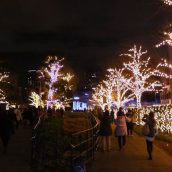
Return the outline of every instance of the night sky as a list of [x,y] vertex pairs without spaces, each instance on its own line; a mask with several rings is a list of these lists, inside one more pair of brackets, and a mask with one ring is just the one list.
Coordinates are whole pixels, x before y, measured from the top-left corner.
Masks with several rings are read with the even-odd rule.
[[47,55],[58,55],[65,56],[69,64],[78,71],[82,71],[91,69],[104,68],[112,64],[117,64],[120,60],[119,53],[125,52],[136,43],[152,50],[151,46],[160,41],[160,34],[164,26],[172,20],[172,14],[157,0],[124,0],[116,1],[112,0],[106,1],[102,0],[86,0],[88,1],[74,0],[69,1],[65,0],[15,0],[11,1],[7,0],[2,0],[0,3],[0,60],[10,60],[13,65],[18,71],[22,71],[30,69],[37,68]]

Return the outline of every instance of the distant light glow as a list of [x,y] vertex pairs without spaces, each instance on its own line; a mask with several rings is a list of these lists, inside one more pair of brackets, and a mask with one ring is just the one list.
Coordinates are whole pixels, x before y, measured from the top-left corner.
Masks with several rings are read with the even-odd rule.
[[82,110],[82,111],[87,109],[88,107],[87,108],[87,103],[77,101],[73,101],[73,110]]
[[165,4],[169,5],[170,7],[172,4],[172,0],[163,0]]
[[72,99],[77,100],[81,99],[80,98],[76,96]]
[[29,97],[29,101],[31,101],[30,105],[35,106],[37,109],[39,106],[43,108],[44,106],[44,104],[40,95],[39,95],[35,92],[31,92],[31,95]]
[[[2,72],[2,74],[0,71],[0,83],[9,83],[7,80],[7,79],[9,76],[10,75],[6,72]],[[7,103],[8,104],[7,100],[6,99],[6,95],[4,91],[0,88],[0,103]]]

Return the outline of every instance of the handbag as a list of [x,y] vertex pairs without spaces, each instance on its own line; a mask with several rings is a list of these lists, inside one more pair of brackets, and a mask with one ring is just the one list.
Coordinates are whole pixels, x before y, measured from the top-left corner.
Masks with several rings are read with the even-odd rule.
[[148,124],[147,123],[143,126],[142,130],[142,134],[145,136],[149,134],[150,133],[150,129]]

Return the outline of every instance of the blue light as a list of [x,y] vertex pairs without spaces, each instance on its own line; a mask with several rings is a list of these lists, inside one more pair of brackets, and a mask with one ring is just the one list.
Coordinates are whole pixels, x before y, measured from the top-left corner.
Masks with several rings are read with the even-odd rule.
[[76,96],[72,98],[75,100],[79,100],[80,98]]

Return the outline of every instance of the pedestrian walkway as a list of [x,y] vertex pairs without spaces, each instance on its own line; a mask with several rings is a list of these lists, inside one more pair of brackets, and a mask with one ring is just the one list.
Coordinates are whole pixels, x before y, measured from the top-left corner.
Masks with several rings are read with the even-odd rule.
[[8,149],[6,154],[3,154],[2,151],[2,145],[0,140],[0,171],[3,172],[31,172],[31,169],[29,165],[30,160],[31,146],[31,129],[29,128],[21,128],[16,131],[16,132],[12,137],[10,141]]
[[111,152],[97,152],[95,158],[95,159],[89,166],[88,164],[87,172],[172,172],[172,156],[167,155],[164,151],[156,146],[154,146],[153,160],[148,160],[148,156],[146,151],[146,147],[145,140],[143,137],[137,136],[136,133],[134,137],[127,137],[127,144],[124,151],[118,151],[117,138],[113,137],[112,139],[113,149]]

